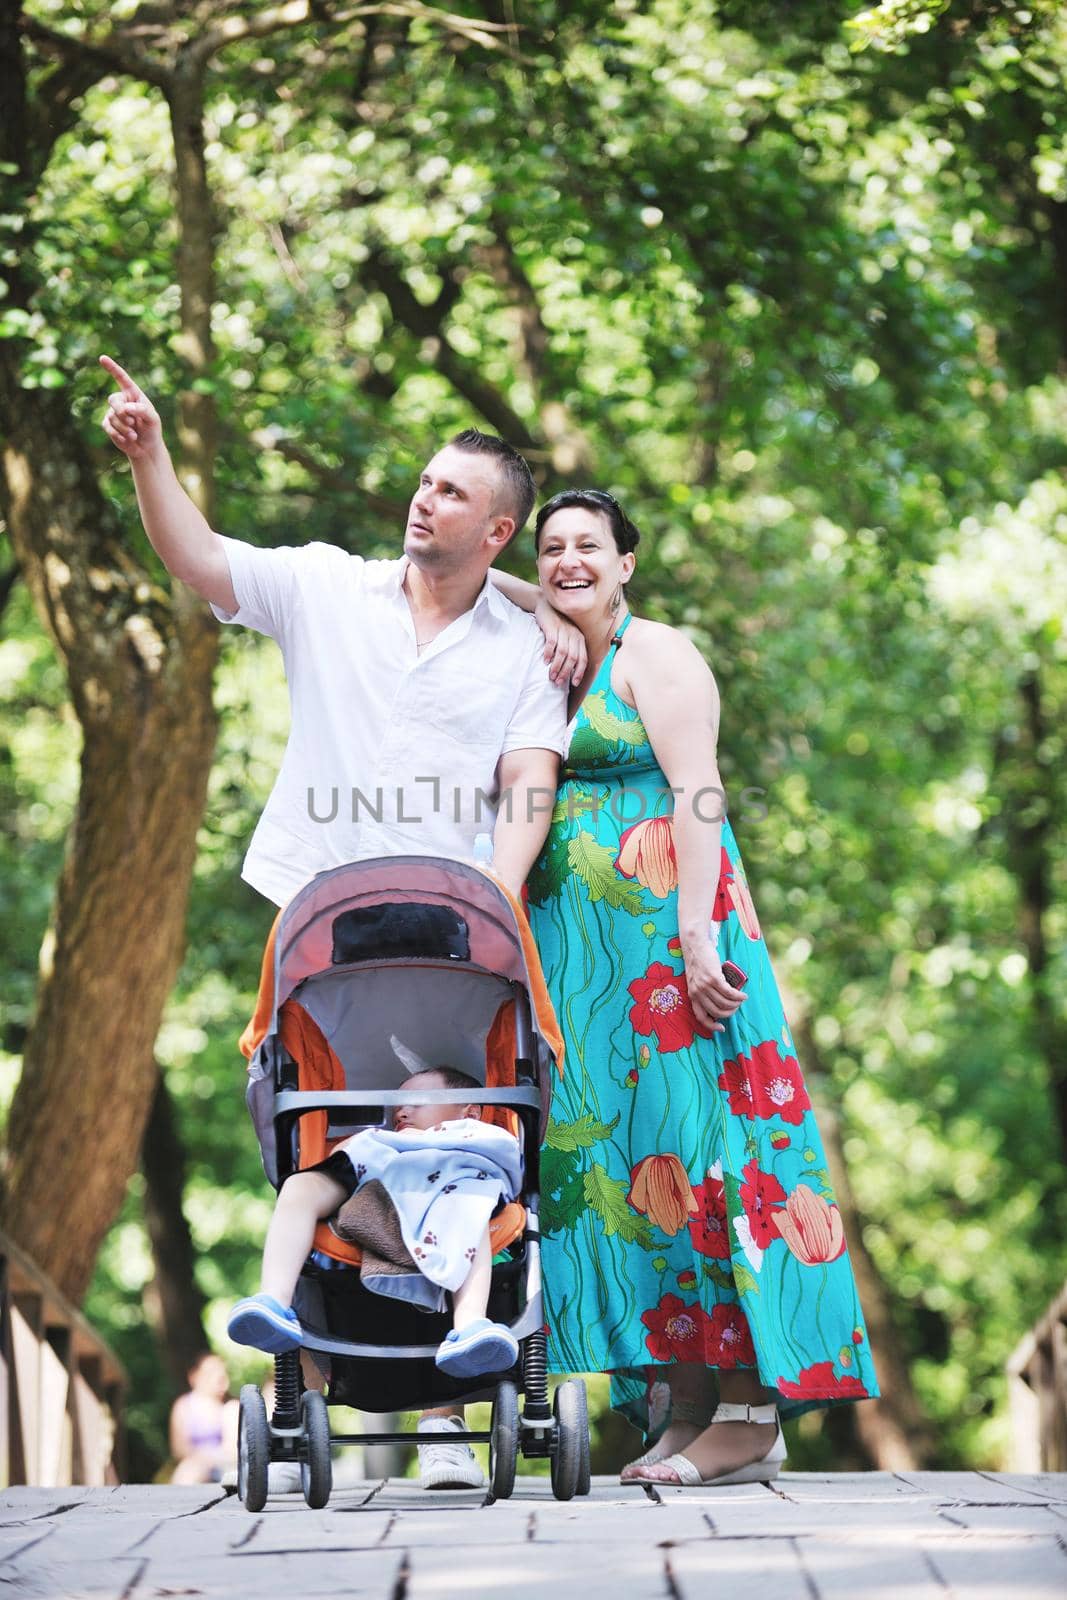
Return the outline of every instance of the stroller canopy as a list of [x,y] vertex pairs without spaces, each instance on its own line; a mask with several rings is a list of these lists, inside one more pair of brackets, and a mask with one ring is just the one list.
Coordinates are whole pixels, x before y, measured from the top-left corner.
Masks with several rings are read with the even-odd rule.
[[[496,879],[473,864],[428,856],[397,856],[359,861],[321,873],[279,913],[265,949],[257,1009],[241,1040],[241,1051],[251,1060],[264,1039],[277,1032],[280,1009],[301,983],[336,970],[335,945],[337,919],[348,913],[385,905],[448,908],[464,919],[469,940],[469,964],[507,983],[519,983],[528,995],[539,1069],[552,1059],[561,1072],[563,1047],[529,926],[522,909]],[[395,979],[401,979],[406,965],[411,977],[426,962],[415,956],[388,961]],[[441,975],[455,982],[462,972]]]

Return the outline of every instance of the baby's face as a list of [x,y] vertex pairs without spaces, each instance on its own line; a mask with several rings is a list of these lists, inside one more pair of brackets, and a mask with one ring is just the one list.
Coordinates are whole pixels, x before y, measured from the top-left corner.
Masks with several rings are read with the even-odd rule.
[[[457,1120],[465,1116],[479,1116],[478,1108],[467,1103],[399,1105],[395,1108],[393,1122],[394,1130],[411,1129],[425,1130],[445,1121]],[[438,1090],[446,1087],[440,1075],[433,1072],[425,1072],[412,1075],[407,1082],[407,1087],[418,1090]]]

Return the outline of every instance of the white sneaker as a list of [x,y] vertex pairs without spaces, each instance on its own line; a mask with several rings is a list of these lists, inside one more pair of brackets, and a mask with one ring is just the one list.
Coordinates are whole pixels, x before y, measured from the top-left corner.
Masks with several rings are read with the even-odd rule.
[[292,1461],[275,1461],[268,1464],[268,1491],[269,1495],[302,1493],[301,1469],[299,1463]]
[[[420,1473],[418,1486],[423,1489],[459,1489],[484,1487],[485,1481],[484,1474],[469,1444],[458,1439],[448,1441],[441,1439],[418,1447]],[[435,1416],[419,1418],[418,1434],[453,1434],[464,1431],[465,1423],[457,1416],[444,1417]]]

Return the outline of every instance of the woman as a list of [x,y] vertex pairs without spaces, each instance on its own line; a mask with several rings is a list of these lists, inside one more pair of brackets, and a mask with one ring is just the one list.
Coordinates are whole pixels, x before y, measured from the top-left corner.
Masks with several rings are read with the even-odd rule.
[[171,1483],[185,1485],[218,1482],[225,1472],[237,1464],[237,1402],[229,1398],[229,1376],[223,1361],[215,1354],[205,1351],[198,1356],[188,1371],[189,1390],[175,1401],[171,1409],[169,1431],[171,1453],[176,1463]]
[[[613,498],[596,490],[557,495],[539,512],[535,535],[542,592],[584,635],[589,665],[571,695],[571,740],[548,839],[528,884],[530,917],[568,1053],[541,1168],[545,1290],[552,1370],[612,1372],[612,1400],[656,1442],[623,1472],[624,1481],[710,1484],[773,1478],[785,1454],[777,1415],[877,1394],[873,1366],[823,1152],[726,810],[716,760],[719,702],[713,675],[693,645],[677,630],[629,615],[624,589],[634,569],[638,531]],[[749,975],[738,988],[722,974],[727,959]]]

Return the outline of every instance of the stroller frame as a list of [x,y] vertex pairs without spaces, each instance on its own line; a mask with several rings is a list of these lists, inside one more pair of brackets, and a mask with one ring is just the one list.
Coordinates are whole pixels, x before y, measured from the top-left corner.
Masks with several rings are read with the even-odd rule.
[[[330,1432],[328,1404],[365,1405],[368,1393],[385,1411],[493,1399],[491,1428],[450,1433],[449,1441],[490,1444],[489,1500],[507,1498],[513,1492],[518,1458],[549,1458],[552,1489],[559,1500],[589,1492],[589,1437],[585,1384],[577,1378],[560,1383],[549,1400],[546,1334],[542,1320],[538,1213],[539,1144],[549,1107],[545,1074],[553,1050],[531,1012],[531,980],[544,984],[522,911],[496,880],[476,866],[428,857],[392,857],[343,867],[321,874],[279,914],[264,963],[264,978],[273,965],[271,1021],[253,1056],[248,1101],[261,1141],[265,1169],[276,1188],[297,1168],[299,1119],[315,1111],[356,1126],[360,1113],[400,1104],[454,1103],[456,1090],[299,1089],[298,1067],[278,1037],[282,1001],[300,993],[306,961],[286,970],[309,901],[327,919],[352,902],[343,891],[368,882],[370,905],[421,900],[416,882],[427,875],[438,881],[430,902],[442,899],[440,883],[458,885],[496,925],[482,943],[500,953],[500,934],[510,936],[518,953],[505,970],[476,961],[425,957],[381,958],[314,966],[304,977],[341,983],[350,975],[447,968],[489,981],[514,1002],[515,1086],[483,1088],[478,1101],[513,1111],[520,1121],[524,1147],[524,1229],[511,1246],[512,1260],[494,1266],[490,1305],[525,1290],[525,1302],[517,1316],[506,1318],[520,1344],[519,1360],[510,1372],[463,1380],[450,1378],[432,1365],[447,1318],[394,1306],[361,1288],[355,1268],[333,1272],[305,1262],[295,1300],[303,1329],[302,1347],[314,1357],[330,1357],[329,1395],[304,1383],[300,1349],[275,1356],[275,1399],[270,1419],[258,1387],[246,1384],[240,1398],[238,1494],[248,1510],[259,1511],[266,1502],[271,1462],[299,1465],[303,1497],[312,1508],[326,1505],[332,1485],[331,1445],[427,1444],[416,1432]],[[381,1346],[340,1337],[317,1322],[335,1294],[376,1301],[376,1312],[403,1325],[413,1317],[439,1325],[430,1338]],[[365,1363],[419,1362],[411,1380],[392,1374],[369,1389]],[[419,1374],[429,1379],[430,1392],[402,1400]]]

